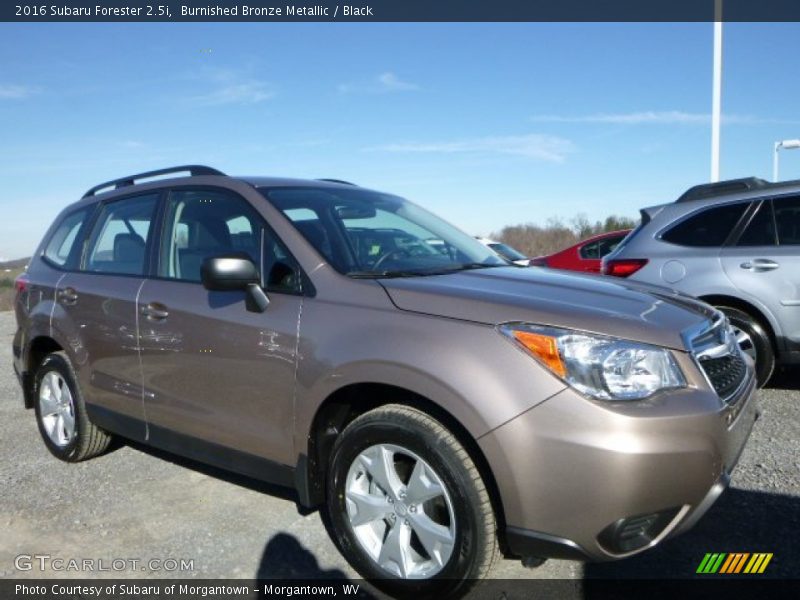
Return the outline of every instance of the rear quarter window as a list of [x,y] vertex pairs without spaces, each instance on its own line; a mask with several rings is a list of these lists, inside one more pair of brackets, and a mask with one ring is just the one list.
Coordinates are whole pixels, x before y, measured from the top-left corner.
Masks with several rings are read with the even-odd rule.
[[722,246],[738,223],[750,203],[744,202],[711,207],[693,215],[675,225],[662,234],[661,239],[667,242],[683,246],[698,247],[709,247]]
[[69,262],[75,262],[75,255],[78,251],[82,237],[83,227],[91,212],[88,207],[65,216],[53,233],[46,246],[43,255],[46,261],[57,267],[67,267]]

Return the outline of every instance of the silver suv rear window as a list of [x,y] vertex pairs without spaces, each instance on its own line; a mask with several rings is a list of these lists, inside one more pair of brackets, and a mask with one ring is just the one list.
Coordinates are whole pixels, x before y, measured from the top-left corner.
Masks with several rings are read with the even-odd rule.
[[661,239],[667,242],[683,246],[698,247],[709,247],[722,246],[738,223],[749,204],[748,202],[738,202],[736,203],[714,206],[693,215],[677,224],[661,235]]

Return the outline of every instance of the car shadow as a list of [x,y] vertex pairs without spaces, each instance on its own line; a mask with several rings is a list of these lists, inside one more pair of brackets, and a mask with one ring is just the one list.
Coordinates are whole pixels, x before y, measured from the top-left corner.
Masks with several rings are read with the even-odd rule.
[[321,568],[315,555],[301,544],[293,535],[283,532],[273,536],[266,545],[261,558],[256,576],[259,579],[320,579],[342,581],[348,580],[346,575],[341,569],[333,569],[325,570]]
[[732,488],[726,491],[693,529],[650,550],[634,557],[616,562],[585,564],[584,579],[633,579],[637,578],[660,579],[707,577],[695,573],[706,553],[731,552],[770,553],[774,555],[763,576],[770,578],[797,578],[800,555],[798,536],[800,529],[800,498],[784,495]]
[[333,585],[335,589],[350,585],[358,585],[358,593],[343,594],[361,599],[376,599],[384,596],[374,594],[370,586],[362,580],[352,580],[340,569],[322,569],[315,555],[298,541],[293,535],[283,532],[273,536],[265,546],[256,575],[258,582],[258,592],[256,598],[273,598],[274,594],[269,589],[270,583],[279,580],[277,584],[283,586],[292,585],[307,586],[316,584],[321,587]]
[[247,489],[294,502],[298,508],[298,513],[307,514],[299,505],[297,495],[294,489],[265,482],[216,467],[135,441],[126,439],[119,443],[143,453],[168,462]]
[[[357,598],[370,600],[387,598],[362,580],[352,580],[340,569],[324,569],[320,567],[316,556],[289,533],[281,532],[273,536],[267,543],[264,549],[254,578],[259,581],[255,598],[273,598],[274,594],[268,593],[260,582],[280,580],[279,586],[304,585],[304,581],[312,580],[330,585],[339,586],[353,583],[358,586],[358,591],[346,594]],[[151,456],[229,483],[254,491],[294,502],[299,514],[305,515],[314,512],[303,508],[298,502],[297,494],[293,489],[264,482],[200,462],[131,440],[124,440],[121,444]]]
[[766,388],[780,390],[800,390],[800,366],[786,366],[777,368],[771,379],[767,383]]

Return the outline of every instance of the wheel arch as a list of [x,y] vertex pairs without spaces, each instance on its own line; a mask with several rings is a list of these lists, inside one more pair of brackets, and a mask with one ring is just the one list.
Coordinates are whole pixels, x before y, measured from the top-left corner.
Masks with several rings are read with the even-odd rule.
[[39,335],[30,340],[25,355],[24,389],[23,393],[25,408],[32,409],[34,400],[33,396],[36,373],[44,358],[49,354],[65,350],[60,343],[48,335]]
[[700,296],[699,299],[714,306],[726,306],[740,310],[752,316],[764,329],[768,335],[775,351],[780,352],[781,348],[777,331],[771,319],[764,310],[752,303],[737,297],[721,294],[711,294]]
[[[467,451],[479,471],[488,491],[498,526],[498,533],[505,530],[504,511],[498,485],[488,461],[471,433],[453,414],[432,400],[411,390],[395,385],[374,382],[348,384],[331,393],[319,406],[312,421],[308,436],[307,456],[300,458],[304,465],[297,473],[306,480],[297,482],[301,503],[308,508],[316,507],[325,502],[325,486],[328,462],[334,442],[348,424],[359,416],[378,407],[390,404],[399,404],[420,410],[438,421],[451,432]],[[501,536],[500,542],[502,548],[504,543]]]

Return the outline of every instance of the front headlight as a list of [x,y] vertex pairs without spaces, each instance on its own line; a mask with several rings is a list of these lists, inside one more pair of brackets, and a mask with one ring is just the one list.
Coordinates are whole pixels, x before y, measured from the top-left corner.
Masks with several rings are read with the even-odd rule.
[[646,398],[661,390],[685,387],[687,382],[669,350],[659,347],[603,336],[557,328],[518,323],[502,325],[499,331],[513,340],[556,375],[579,391],[593,398],[605,400],[638,400]]

